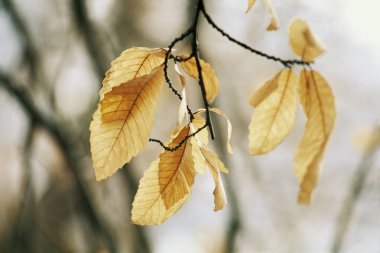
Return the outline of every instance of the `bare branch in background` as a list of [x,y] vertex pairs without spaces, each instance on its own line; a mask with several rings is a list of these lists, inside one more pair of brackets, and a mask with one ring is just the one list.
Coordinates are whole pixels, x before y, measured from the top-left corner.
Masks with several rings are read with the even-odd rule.
[[21,87],[5,74],[0,71],[0,86],[12,96],[20,105],[30,120],[34,121],[37,125],[42,127],[52,136],[59,146],[63,153],[68,166],[76,182],[76,189],[80,198],[80,202],[82,205],[83,211],[86,215],[90,224],[97,233],[102,237],[110,252],[116,252],[116,246],[111,234],[101,220],[96,212],[89,193],[82,175],[81,174],[82,169],[79,163],[77,151],[75,148],[75,143],[72,143],[60,126],[54,119],[46,117],[34,104],[26,93],[18,87]]
[[[79,32],[83,34],[85,42],[85,45],[91,58],[93,65],[93,67],[100,81],[103,79],[108,65],[107,55],[104,49],[96,36],[96,30],[93,25],[88,16],[88,14],[84,0],[72,0],[72,10],[74,15],[75,23]],[[150,252],[150,246],[149,241],[143,229],[133,225],[134,233],[135,231],[136,238],[143,252]],[[137,188],[137,181],[131,173],[127,173],[126,176],[129,189],[134,188],[131,192],[135,192]],[[125,165],[123,170],[131,170],[130,166]],[[99,81],[99,86],[101,83]]]
[[86,4],[84,0],[72,0],[71,3],[72,8],[73,16],[77,30],[82,35],[89,55],[95,71],[100,79],[104,79],[103,78],[108,67],[108,59],[107,55],[103,49],[102,45],[100,44],[96,34],[96,30],[94,26],[91,22],[88,15]]
[[[350,190],[343,204],[337,219],[331,252],[336,253],[342,252],[342,246],[354,213],[356,205],[365,186],[365,181],[370,171],[373,166],[373,162],[377,151],[379,151],[380,143],[369,143],[367,148],[361,161],[355,173],[354,172],[353,180],[349,188]],[[380,136],[380,127],[377,127],[373,132],[373,137]]]
[[24,177],[22,187],[22,197],[20,201],[20,206],[18,212],[18,218],[16,218],[16,221],[12,248],[12,252],[23,252],[28,251],[35,252],[35,243],[34,241],[36,228],[32,228],[32,225],[35,221],[35,217],[34,213],[35,209],[35,202],[33,185],[32,170],[30,162],[35,129],[35,125],[33,121],[31,121],[28,128],[23,149],[23,161],[24,159],[23,165],[24,169],[23,173]]

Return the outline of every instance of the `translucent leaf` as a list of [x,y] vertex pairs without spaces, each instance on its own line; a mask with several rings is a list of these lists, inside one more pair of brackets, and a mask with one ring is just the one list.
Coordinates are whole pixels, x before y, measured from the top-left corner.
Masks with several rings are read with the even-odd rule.
[[278,82],[277,80],[280,74],[281,73],[277,74],[271,79],[267,81],[256,90],[252,93],[249,99],[249,102],[251,106],[256,107],[264,100],[275,90],[276,90],[278,86]]
[[166,50],[161,48],[153,48],[135,47],[126,50],[122,52],[122,54],[111,63],[111,67],[106,73],[106,75],[102,83],[102,88],[99,93],[100,95],[100,99],[103,99],[104,95],[110,91],[111,91],[113,87],[116,87],[133,79],[139,77],[149,74],[152,70],[164,63],[164,61]]
[[300,89],[301,103],[307,117],[307,121],[304,133],[295,156],[295,171],[300,182],[300,189],[298,201],[301,203],[309,203],[311,200],[311,195],[315,187],[318,179],[321,161],[323,157],[324,151],[334,126],[336,114],[334,98],[331,88],[326,81],[318,72],[301,70]]
[[[225,112],[218,108],[209,108],[210,111],[215,113],[223,117],[224,117],[227,122],[227,139],[226,144],[227,150],[229,154],[233,154],[233,150],[231,144],[232,126]],[[206,109],[199,109],[198,112],[202,112],[202,113],[206,112]]]
[[256,0],[248,0],[248,4],[247,8],[246,13],[249,12],[256,2]]
[[186,91],[185,86],[186,88],[186,82],[185,78],[177,64],[175,64],[175,70],[178,76],[180,83],[181,89],[182,89],[181,93],[182,99],[179,106],[177,122],[177,127],[179,127],[187,123],[189,119],[189,116],[187,110],[187,104]]
[[111,91],[105,94],[103,99],[99,103],[90,126],[90,138],[92,158],[96,177],[98,181],[110,176],[140,152],[145,146],[148,140],[150,133],[157,100],[164,80],[163,66],[160,66],[150,72],[150,74],[135,78],[117,87],[113,87]]
[[[219,93],[220,87],[219,82],[217,78],[215,73],[210,64],[202,60],[200,60],[201,67],[202,71],[202,75],[204,83],[206,94],[206,98],[209,103],[211,103],[216,97]],[[196,62],[194,57],[192,57],[192,58],[186,61],[181,62],[180,64],[182,68],[186,73],[186,74],[195,79],[198,79],[198,72]],[[180,58],[187,58],[190,56],[185,54],[180,56],[182,57]]]
[[[154,161],[145,173],[141,180],[133,203],[132,214],[132,222],[141,225],[146,225],[159,224],[171,217],[174,213],[178,211],[187,200],[190,195],[195,176],[194,165],[194,161],[192,155],[192,150],[191,143],[188,139],[180,148],[173,152],[169,151],[165,151],[160,155],[158,160]],[[168,146],[173,147],[177,145],[190,133],[190,128],[187,126],[181,130],[177,136]]]
[[[205,173],[206,161],[201,152],[200,147],[206,146],[208,143],[208,133],[206,128],[199,132],[193,137],[191,138],[192,148],[192,153],[195,165],[195,169],[199,174],[203,174]],[[191,133],[195,133],[198,129],[205,125],[205,120],[201,117],[195,113],[193,121],[190,125],[190,130]]]
[[267,9],[269,12],[271,16],[271,20],[269,26],[268,24],[267,30],[270,31],[277,30],[279,27],[278,17],[276,12],[270,0],[264,0],[264,4]]
[[220,161],[217,155],[213,152],[212,151],[205,148],[201,148],[201,151],[204,157],[206,162],[215,182],[215,186],[213,194],[214,194],[214,211],[222,210],[225,206],[227,204],[227,200],[222,180],[220,175],[220,171],[227,173],[229,172],[227,168],[225,168],[224,164]]
[[258,155],[267,153],[272,150],[283,141],[283,140],[290,132],[295,120],[296,109],[297,89],[298,81],[291,69],[284,69],[278,76],[276,80],[278,87],[255,108],[249,128],[249,150],[251,155]]
[[309,27],[306,21],[302,19],[296,19],[292,21],[292,22],[289,28],[289,38],[291,47],[293,51],[305,61],[312,61],[319,56],[325,52],[325,48]]

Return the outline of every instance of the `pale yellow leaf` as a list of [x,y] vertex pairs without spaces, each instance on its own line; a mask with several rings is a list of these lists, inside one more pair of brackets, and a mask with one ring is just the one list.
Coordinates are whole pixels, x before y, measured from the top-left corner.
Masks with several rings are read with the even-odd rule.
[[[146,225],[159,224],[171,217],[174,213],[178,211],[187,200],[190,195],[195,176],[194,165],[194,161],[192,155],[192,151],[191,142],[187,140],[182,146],[175,151],[165,151],[160,155],[158,160],[154,161],[146,172],[141,180],[133,203],[132,214],[132,222],[141,225]],[[190,127],[185,125],[174,140],[170,142],[169,147],[176,147],[190,132]]]
[[258,155],[267,153],[272,150],[283,141],[283,140],[289,133],[294,123],[297,106],[296,104],[297,96],[298,81],[291,69],[286,69],[281,72],[276,80],[278,82],[277,87],[270,95],[257,106],[253,114],[251,122],[249,126],[249,150],[251,155]]
[[276,11],[273,6],[270,0],[263,0],[264,2],[264,4],[271,16],[271,20],[269,26],[268,24],[267,30],[270,31],[277,30],[279,27],[278,17]]
[[177,123],[177,127],[183,126],[185,123],[186,125],[189,119],[189,115],[187,109],[187,104],[186,91],[185,86],[186,88],[186,83],[185,78],[177,64],[175,64],[175,70],[178,76],[180,82],[181,90],[182,88],[181,92],[182,100],[181,100],[178,112]]
[[[192,147],[192,153],[194,161],[194,166],[196,171],[200,174],[204,174],[205,170],[206,161],[201,152],[200,147],[206,146],[208,143],[208,135],[207,128],[205,128],[192,137],[190,141],[191,141]],[[197,114],[195,114],[194,117],[193,121],[190,125],[190,134],[194,133],[200,128],[205,125],[205,120],[202,118]]]
[[227,204],[227,200],[223,184],[221,177],[220,172],[221,171],[228,174],[228,170],[224,165],[219,159],[217,155],[213,152],[212,151],[205,148],[201,148],[201,151],[205,159],[207,165],[212,175],[215,182],[215,186],[213,194],[214,194],[214,211],[222,210],[225,206]]
[[250,10],[254,5],[256,1],[257,0],[248,0],[248,4],[247,8],[246,13],[250,11]]
[[207,165],[219,170],[224,173],[228,174],[229,172],[229,171],[225,166],[221,160],[220,162],[220,160],[216,153],[206,148],[202,147],[201,150],[203,156],[205,157]]
[[[227,123],[227,137],[226,144],[227,150],[229,154],[233,154],[233,150],[231,144],[232,126],[225,112],[218,108],[209,108],[210,111],[215,113],[225,118],[225,119]],[[199,109],[198,112],[202,112],[202,113],[206,112],[206,109]]]
[[150,133],[157,100],[164,80],[163,65],[153,70],[150,74],[135,78],[109,91],[100,102],[91,122],[90,129],[91,133],[90,138],[92,158],[96,177],[98,181],[110,176],[140,152],[145,146],[148,140]]
[[317,38],[309,27],[306,21],[302,19],[296,19],[292,21],[292,22],[289,28],[289,39],[292,50],[305,61],[312,61],[319,56],[325,52],[325,48],[318,38]]
[[[210,64],[200,59],[200,63],[202,71],[202,75],[206,93],[206,98],[209,103],[213,103],[212,102],[216,97],[219,93],[220,87],[219,82],[213,69]],[[194,57],[192,57],[192,58],[186,61],[181,62],[180,64],[182,68],[186,73],[186,74],[195,79],[198,79],[198,72],[196,62]],[[190,56],[185,54],[184,54],[180,56],[182,57],[180,58],[187,58]]]
[[[209,145],[208,144],[208,133],[207,128],[205,128],[202,130],[194,136],[197,141],[198,145],[199,146],[201,147]],[[205,125],[205,121],[200,115],[196,114],[195,113],[193,121],[190,125],[192,133],[197,131],[197,130]]]
[[300,192],[298,202],[306,204],[310,202],[312,192],[316,185],[318,178],[321,161],[328,141],[334,126],[336,114],[334,98],[331,88],[323,77],[316,71],[301,70],[300,89],[301,103],[307,117],[307,121],[304,133],[295,156],[295,171],[300,182]]
[[102,83],[103,86],[100,92],[100,99],[102,99],[106,93],[112,90],[113,87],[116,87],[131,80],[151,73],[152,70],[164,63],[165,56],[166,50],[161,48],[153,48],[136,47],[125,50],[122,54],[111,63],[111,68],[106,72],[106,76]]
[[277,89],[278,85],[277,77],[278,78],[280,74],[281,73],[277,74],[271,79],[267,81],[252,93],[249,99],[249,102],[251,106],[255,107],[257,106],[270,95],[273,91]]

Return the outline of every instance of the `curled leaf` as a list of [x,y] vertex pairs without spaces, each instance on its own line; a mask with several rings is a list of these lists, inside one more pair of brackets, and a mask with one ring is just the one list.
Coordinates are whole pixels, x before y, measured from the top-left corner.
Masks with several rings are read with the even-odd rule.
[[[213,69],[210,64],[200,59],[200,63],[202,71],[201,71],[205,88],[207,101],[210,103],[214,100],[219,93],[220,87],[219,82]],[[189,60],[181,62],[180,65],[182,68],[186,73],[186,74],[195,79],[198,79],[198,71],[195,59],[194,57],[193,57],[189,59]],[[189,57],[189,55],[184,54],[180,57],[184,59]]]
[[267,30],[270,31],[277,30],[279,27],[278,17],[277,13],[272,4],[270,1],[271,0],[263,0],[264,2],[264,4],[271,16],[271,20],[269,26],[268,24]]
[[249,128],[249,150],[251,155],[258,155],[267,153],[272,150],[283,141],[283,140],[290,132],[295,120],[295,115],[297,107],[296,102],[298,81],[291,69],[285,69],[280,72],[277,78],[275,78],[277,88],[272,90],[272,92],[262,101],[256,106]]
[[98,181],[110,176],[140,152],[145,146],[148,140],[150,133],[157,100],[162,86],[164,77],[163,65],[153,70],[149,74],[132,79],[121,85],[113,88],[107,93],[100,102],[90,125],[90,140],[92,157],[96,178]]
[[249,12],[256,2],[256,0],[248,0],[248,4],[247,8],[246,13]]
[[224,164],[221,162],[216,154],[210,150],[205,148],[201,148],[201,151],[205,159],[207,165],[213,177],[215,184],[214,193],[213,191],[214,197],[214,211],[218,211],[223,209],[227,203],[227,200],[223,184],[221,177],[220,172],[228,173],[229,172],[227,168],[225,168]]
[[178,76],[180,83],[181,89],[182,89],[181,93],[182,99],[180,103],[178,114],[177,125],[177,127],[184,125],[188,120],[189,114],[188,116],[187,107],[187,103],[186,92],[185,85],[186,87],[186,82],[185,78],[177,64],[175,64],[175,70]]
[[304,133],[295,156],[295,171],[300,182],[300,190],[298,199],[299,203],[309,204],[311,200],[311,195],[317,183],[320,171],[321,163],[326,146],[334,126],[336,114],[334,98],[332,91],[326,80],[318,72],[302,70],[300,81],[300,94],[302,107],[307,117],[307,121]]
[[309,27],[306,21],[302,19],[294,19],[290,25],[289,30],[289,39],[292,50],[305,61],[312,61],[319,56],[325,52],[325,48],[318,38],[317,38]]
[[[209,110],[225,118],[225,119],[227,123],[227,139],[226,144],[227,150],[229,154],[233,154],[233,150],[231,144],[232,126],[225,112],[218,108],[209,108]],[[199,109],[198,112],[206,112],[206,109]]]

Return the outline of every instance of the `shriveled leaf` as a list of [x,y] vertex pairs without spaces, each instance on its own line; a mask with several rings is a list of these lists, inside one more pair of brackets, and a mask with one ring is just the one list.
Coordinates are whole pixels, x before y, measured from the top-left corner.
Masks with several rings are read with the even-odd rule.
[[[215,113],[225,118],[225,119],[227,123],[227,137],[226,144],[227,150],[229,154],[233,154],[233,150],[231,144],[232,126],[225,112],[218,108],[209,108],[210,111]],[[202,113],[206,112],[206,109],[199,109],[198,112],[202,112]]]
[[278,17],[277,13],[272,4],[270,0],[263,0],[264,2],[264,4],[271,16],[271,20],[269,26],[268,24],[267,30],[270,31],[277,30],[279,27]]
[[289,28],[289,38],[291,47],[293,51],[305,61],[312,61],[319,56],[325,52],[325,48],[318,38],[317,38],[309,27],[306,21],[302,19],[296,19],[292,21],[292,22]]
[[163,65],[153,70],[150,74],[135,78],[109,91],[100,102],[91,122],[90,129],[91,133],[90,138],[92,158],[96,177],[98,181],[110,176],[140,152],[145,146],[148,140],[150,133],[157,100],[162,86],[164,77]]
[[257,0],[248,0],[248,4],[247,8],[246,13],[249,12],[254,5],[256,1]]
[[201,151],[205,159],[207,165],[212,175],[215,182],[215,186],[213,194],[214,194],[214,211],[218,211],[223,209],[227,203],[227,200],[222,180],[220,175],[220,171],[225,173],[229,172],[227,168],[225,168],[224,164],[220,161],[217,155],[213,152],[212,151],[205,148],[201,148]]
[[[133,203],[132,214],[132,222],[141,225],[146,225],[159,224],[171,217],[174,213],[178,211],[187,200],[190,195],[195,176],[194,165],[194,161],[192,155],[192,151],[191,142],[187,140],[180,148],[173,152],[169,151],[165,151],[160,155],[158,160],[154,161],[146,172],[141,180]],[[173,147],[177,146],[190,132],[190,127],[185,126],[168,146]]]
[[[204,128],[204,129],[197,133],[194,137],[200,147],[207,146],[208,144],[208,133],[207,128]],[[205,120],[199,115],[195,114],[194,117],[193,121],[190,125],[192,133],[196,132],[199,129],[205,125]]]
[[203,147],[204,148],[201,148],[202,155],[205,157],[207,165],[212,167],[216,170],[219,170],[224,173],[228,174],[229,172],[229,171],[225,166],[222,161],[220,161],[219,157],[212,151],[208,149]]
[[332,91],[326,80],[316,71],[301,70],[300,89],[301,103],[307,117],[307,121],[304,133],[295,156],[295,171],[300,182],[300,189],[298,202],[308,204],[311,200],[311,195],[316,185],[318,178],[321,160],[323,159],[323,154],[334,126],[336,114],[334,98]]
[[188,120],[189,116],[187,110],[187,104],[186,91],[185,86],[186,88],[186,83],[185,78],[177,64],[175,64],[175,70],[178,76],[180,83],[182,91],[181,92],[182,99],[180,104],[178,112],[177,127],[179,127],[185,124]]
[[[210,64],[200,59],[200,63],[202,71],[202,75],[206,93],[206,98],[209,103],[211,103],[216,97],[219,93],[220,87],[219,82],[213,69]],[[198,72],[196,62],[194,57],[192,57],[192,58],[186,61],[181,62],[180,64],[182,68],[186,73],[186,74],[195,79],[198,79]],[[190,56],[185,54],[184,54],[180,56],[182,57],[180,58],[187,58]]]
[[[200,174],[204,174],[206,165],[206,163],[205,159],[202,154],[200,148],[207,145],[208,143],[208,133],[206,128],[199,132],[190,139],[192,146],[192,155],[194,160],[195,168],[196,172]],[[190,134],[194,133],[199,129],[205,125],[205,121],[203,118],[196,114],[193,121],[190,125]]]
[[255,107],[257,106],[270,95],[273,91],[277,89],[278,85],[278,81],[277,80],[280,74],[281,73],[277,74],[271,79],[267,81],[256,90],[252,93],[249,99],[249,102],[251,106]]
[[272,150],[283,141],[283,140],[290,132],[295,120],[295,116],[297,107],[296,102],[298,81],[291,69],[286,69],[281,72],[276,80],[278,87],[257,106],[253,114],[251,122],[249,126],[249,150],[251,155],[258,155],[267,153]]

